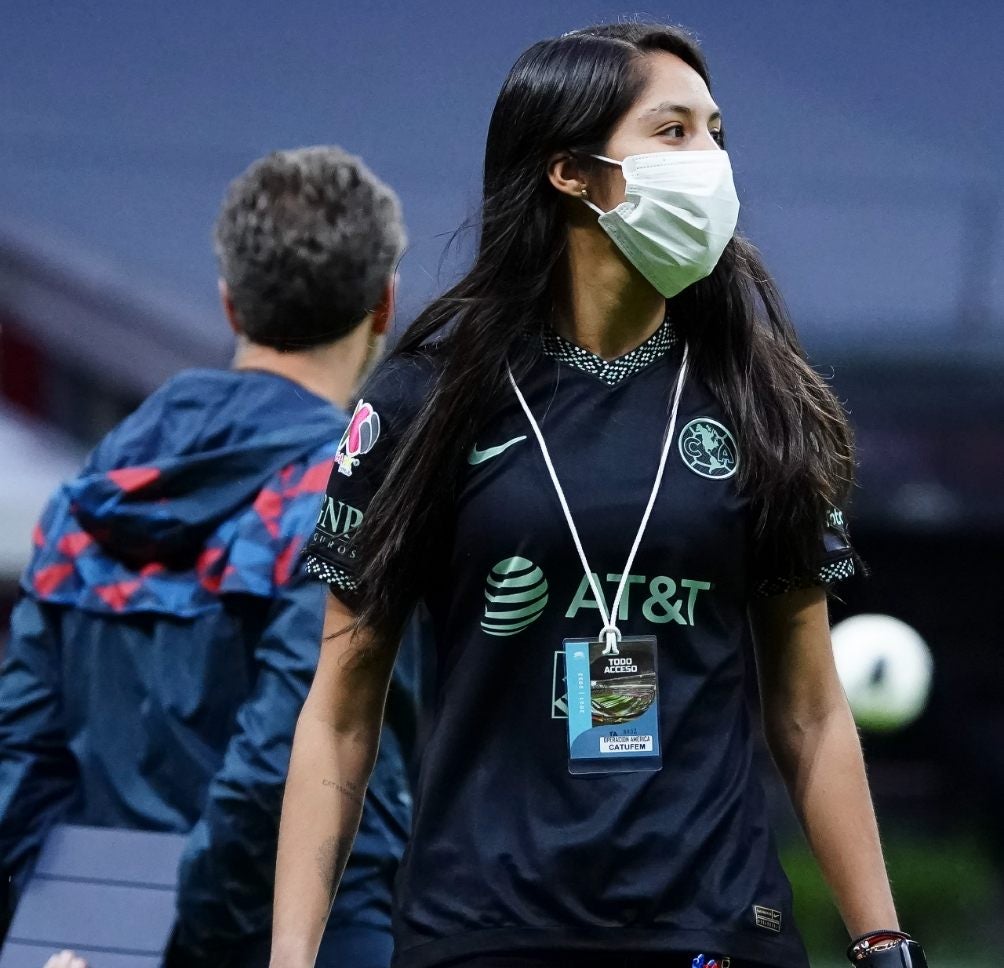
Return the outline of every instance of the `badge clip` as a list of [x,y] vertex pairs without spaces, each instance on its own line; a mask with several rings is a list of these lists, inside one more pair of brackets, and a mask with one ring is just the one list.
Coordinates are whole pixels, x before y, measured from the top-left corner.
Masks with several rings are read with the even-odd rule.
[[601,655],[608,656],[612,656],[619,655],[618,643],[622,640],[622,635],[617,627],[612,625],[607,625],[600,631],[599,640],[605,646]]

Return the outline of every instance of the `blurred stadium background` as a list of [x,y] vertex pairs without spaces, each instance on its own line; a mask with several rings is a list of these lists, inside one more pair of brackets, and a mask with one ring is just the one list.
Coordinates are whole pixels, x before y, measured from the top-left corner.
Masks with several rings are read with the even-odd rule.
[[[0,44],[0,618],[11,605],[41,502],[101,434],[177,368],[228,362],[229,333],[218,312],[209,231],[226,182],[254,158],[275,148],[335,142],[359,154],[401,194],[412,242],[401,266],[399,324],[452,277],[465,255],[466,236],[443,258],[445,242],[476,204],[484,131],[498,85],[513,59],[530,42],[583,24],[640,13],[689,25],[706,44],[743,205],[741,226],[761,245],[788,298],[814,362],[833,379],[860,439],[860,483],[849,515],[853,536],[874,575],[850,585],[833,608],[835,619],[865,611],[893,614],[919,630],[935,653],[934,690],[925,715],[901,733],[864,738],[902,919],[941,966],[997,964],[1004,931],[1004,670],[1001,655],[1004,518],[1004,224],[1000,160],[1004,153],[1004,91],[1000,71],[1004,8],[988,1],[850,0],[840,4],[680,0],[643,9],[592,0],[574,5],[518,0],[503,5],[450,2],[337,4],[309,0],[152,4],[127,0],[43,4],[6,0]],[[837,964],[844,936],[780,797],[777,818],[816,965]]]

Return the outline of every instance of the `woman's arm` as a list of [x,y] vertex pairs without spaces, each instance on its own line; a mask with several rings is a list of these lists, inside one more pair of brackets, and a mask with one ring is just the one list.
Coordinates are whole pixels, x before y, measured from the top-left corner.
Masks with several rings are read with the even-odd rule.
[[319,666],[297,723],[283,805],[278,845],[271,964],[272,968],[309,968],[313,966],[337,885],[349,855],[361,815],[366,786],[377,755],[383,713],[396,647],[376,641],[367,631],[347,632],[355,617],[336,597],[328,594]]
[[766,737],[816,859],[831,890],[849,934],[853,937],[875,930],[899,928],[883,858],[857,731],[834,665],[825,593],[819,586],[762,599],[751,609]]

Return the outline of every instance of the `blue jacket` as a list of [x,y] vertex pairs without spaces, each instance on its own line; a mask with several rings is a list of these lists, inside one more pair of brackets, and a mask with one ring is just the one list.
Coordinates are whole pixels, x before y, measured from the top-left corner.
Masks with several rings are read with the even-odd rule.
[[[217,945],[266,930],[270,917],[277,826],[294,725],[317,662],[325,589],[299,570],[300,549],[312,531],[346,415],[285,378],[261,372],[205,371],[183,372],[160,389],[97,446],[79,476],[56,492],[36,529],[34,555],[23,577],[0,681],[0,869],[22,878],[48,829],[56,821],[191,833],[180,873],[179,937],[194,948]],[[415,738],[417,662],[413,643],[405,645],[395,671],[385,729],[355,850],[330,922],[389,927],[391,883],[409,827],[411,802],[405,769]]]

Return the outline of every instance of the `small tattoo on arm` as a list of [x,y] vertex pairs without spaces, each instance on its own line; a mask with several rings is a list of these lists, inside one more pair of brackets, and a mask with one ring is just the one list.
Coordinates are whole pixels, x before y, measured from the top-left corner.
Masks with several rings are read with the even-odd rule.
[[362,804],[364,801],[364,793],[357,784],[350,781],[346,781],[342,782],[337,780],[326,778],[322,778],[322,785],[336,789],[345,796],[357,803]]

